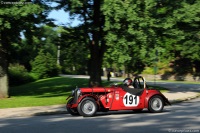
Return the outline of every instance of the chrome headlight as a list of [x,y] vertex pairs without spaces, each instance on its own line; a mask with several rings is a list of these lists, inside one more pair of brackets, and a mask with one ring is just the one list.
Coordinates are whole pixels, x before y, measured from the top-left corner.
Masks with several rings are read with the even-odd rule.
[[78,96],[81,94],[81,90],[79,88],[77,91]]
[[72,90],[71,95],[73,96],[75,92],[76,91]]

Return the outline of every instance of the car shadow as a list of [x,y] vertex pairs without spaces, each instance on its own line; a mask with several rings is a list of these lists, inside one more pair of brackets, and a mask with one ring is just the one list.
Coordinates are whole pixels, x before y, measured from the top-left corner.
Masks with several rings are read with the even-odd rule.
[[147,110],[142,110],[144,111],[137,112],[130,110],[116,111],[101,112],[97,112],[97,114],[93,117],[97,117],[109,115],[114,115],[125,114],[123,115],[130,114],[144,114],[142,113],[147,114],[145,113],[153,114],[157,114],[171,112],[170,110],[165,110],[167,109],[163,110],[162,112],[158,113],[152,113]]

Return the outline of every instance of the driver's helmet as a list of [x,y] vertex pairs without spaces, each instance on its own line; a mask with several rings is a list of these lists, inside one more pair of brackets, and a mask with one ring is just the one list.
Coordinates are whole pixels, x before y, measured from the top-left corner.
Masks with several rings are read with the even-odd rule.
[[124,85],[129,86],[133,84],[131,83],[133,83],[131,78],[126,78],[123,82]]

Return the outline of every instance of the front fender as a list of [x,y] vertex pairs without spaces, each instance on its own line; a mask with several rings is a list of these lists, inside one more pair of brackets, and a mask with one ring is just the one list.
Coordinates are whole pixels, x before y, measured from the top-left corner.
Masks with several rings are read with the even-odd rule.
[[98,98],[96,95],[88,94],[86,95],[81,95],[83,96],[79,97],[78,102],[79,104],[85,97],[89,97],[94,98],[95,102],[96,100],[97,102]]
[[96,102],[99,107],[100,105],[100,104],[98,100],[98,97],[96,95],[88,94],[86,95],[84,95],[80,97],[79,98],[77,103],[79,104],[84,98],[89,97],[93,98]]
[[72,96],[71,95],[67,97],[66,100],[70,99]]

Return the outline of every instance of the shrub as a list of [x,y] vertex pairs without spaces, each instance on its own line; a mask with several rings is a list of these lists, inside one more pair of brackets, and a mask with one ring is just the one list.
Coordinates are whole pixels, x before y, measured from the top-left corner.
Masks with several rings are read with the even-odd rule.
[[44,51],[40,51],[38,55],[33,61],[31,61],[32,70],[31,71],[32,74],[39,79],[52,77],[57,76],[58,76],[60,69],[60,67],[56,65],[56,60],[51,54],[47,52],[47,53],[42,52]]
[[23,84],[34,81],[34,79],[28,72],[23,65],[17,64],[10,64],[9,68],[8,68],[9,84],[10,86],[14,86]]
[[147,67],[143,70],[142,74],[154,74],[155,72],[154,67]]

